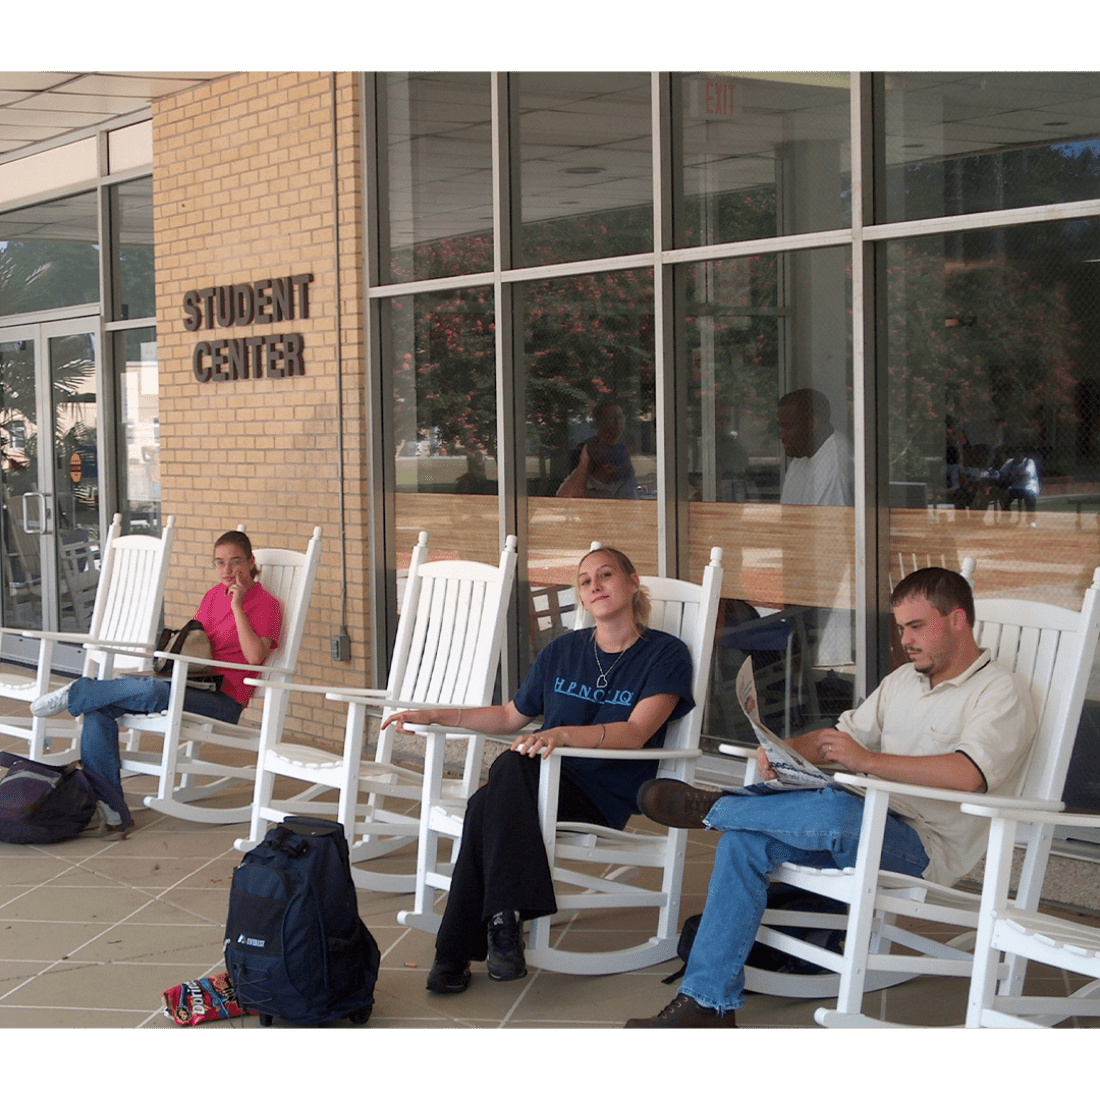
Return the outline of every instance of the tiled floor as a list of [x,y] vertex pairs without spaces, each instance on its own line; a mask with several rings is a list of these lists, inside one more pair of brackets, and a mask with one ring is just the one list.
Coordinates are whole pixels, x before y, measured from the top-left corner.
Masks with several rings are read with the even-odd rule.
[[[143,808],[136,811],[136,831],[124,842],[107,842],[89,834],[53,846],[1,846],[0,861],[0,1028],[176,1028],[159,1010],[162,990],[224,969],[221,947],[231,873],[240,860],[232,841],[247,831],[241,826],[210,827],[177,821]],[[427,993],[423,985],[434,954],[431,936],[399,926],[395,913],[408,905],[410,897],[360,892],[360,914],[379,942],[383,958],[370,1029],[619,1028],[629,1016],[655,1014],[677,990],[659,981],[678,967],[675,961],[643,971],[604,977],[576,977],[534,971],[516,983],[489,982],[483,964],[476,964],[470,988],[463,996],[441,997]],[[867,995],[866,1011],[902,1022],[927,1025],[958,1024],[963,1018],[966,989],[962,981],[922,978],[886,992]],[[740,1026],[763,1028],[812,1028],[817,1003],[756,996],[737,1014]],[[701,911],[713,855],[713,834],[691,834],[682,914]],[[586,918],[563,932],[577,944],[598,939],[612,943],[630,914]],[[259,1028],[257,1017],[205,1024],[201,1030]],[[139,776],[126,782],[134,806],[152,780]]]

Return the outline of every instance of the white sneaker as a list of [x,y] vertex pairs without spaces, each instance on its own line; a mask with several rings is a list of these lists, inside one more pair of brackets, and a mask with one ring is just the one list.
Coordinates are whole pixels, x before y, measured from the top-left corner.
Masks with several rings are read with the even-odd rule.
[[30,706],[31,714],[37,717],[49,717],[54,716],[67,709],[68,699],[71,683],[66,683],[64,686],[38,698]]

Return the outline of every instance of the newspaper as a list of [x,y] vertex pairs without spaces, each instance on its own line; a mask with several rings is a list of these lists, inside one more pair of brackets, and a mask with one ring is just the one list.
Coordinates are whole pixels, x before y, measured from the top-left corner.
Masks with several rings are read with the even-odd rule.
[[751,658],[747,656],[736,678],[736,692],[738,700],[751,725],[772,769],[776,775],[776,779],[766,781],[768,786],[787,789],[794,788],[819,788],[829,786],[841,786],[826,773],[807,760],[787,743],[781,740],[761,722],[757,704],[757,694]]

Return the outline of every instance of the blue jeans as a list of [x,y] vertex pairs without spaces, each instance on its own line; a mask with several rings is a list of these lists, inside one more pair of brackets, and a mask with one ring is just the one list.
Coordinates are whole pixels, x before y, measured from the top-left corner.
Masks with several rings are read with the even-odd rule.
[[[740,789],[716,801],[705,820],[708,827],[723,832],[717,848],[706,904],[680,990],[703,1006],[729,1012],[744,1004],[744,965],[764,913],[771,873],[786,861],[822,868],[847,868],[855,865],[863,808],[862,798],[840,789],[779,791],[761,785]],[[881,867],[919,877],[928,865],[929,859],[915,830],[891,813],[886,820]]]
[[[150,677],[121,677],[108,680],[81,678],[72,683],[68,697],[68,710],[72,716],[84,715],[81,739],[81,757],[84,769],[96,790],[97,796],[120,815],[125,826],[132,821],[122,790],[118,718],[126,714],[158,713],[167,709],[171,688],[170,680]],[[184,699],[184,711],[234,724],[238,722],[243,706],[226,694],[187,687]]]

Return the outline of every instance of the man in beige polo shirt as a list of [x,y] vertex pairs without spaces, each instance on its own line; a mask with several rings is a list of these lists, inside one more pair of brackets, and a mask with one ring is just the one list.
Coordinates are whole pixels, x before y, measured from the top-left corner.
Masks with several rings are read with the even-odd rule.
[[[1005,795],[1014,794],[1037,726],[1027,690],[973,641],[974,602],[967,580],[948,570],[935,568],[916,571],[899,583],[891,598],[895,622],[910,662],[891,673],[862,705],[841,715],[836,728],[815,730],[791,740],[791,746],[815,764],[914,785]],[[778,790],[761,784],[726,792],[697,789],[674,780],[656,779],[639,789],[638,807],[651,818],[669,826],[711,828],[721,831],[706,905],[679,994],[656,1018],[628,1020],[627,1027],[695,1028],[736,1026],[733,1011],[743,1004],[744,964],[762,918],[771,874],[783,861],[821,867],[849,867],[855,864],[862,814],[862,799],[844,789]],[[882,867],[949,885],[971,869],[984,851],[985,823],[929,798],[892,799],[882,849]],[[765,780],[775,778],[761,752],[760,771]]]

